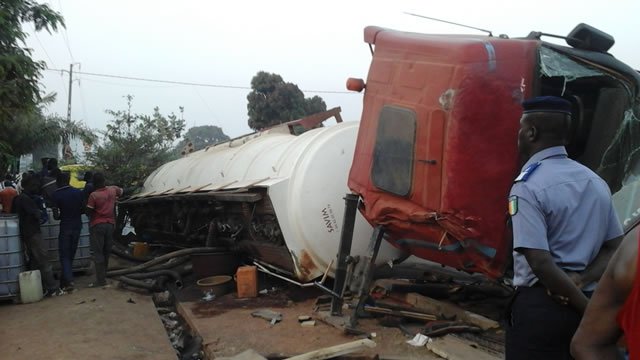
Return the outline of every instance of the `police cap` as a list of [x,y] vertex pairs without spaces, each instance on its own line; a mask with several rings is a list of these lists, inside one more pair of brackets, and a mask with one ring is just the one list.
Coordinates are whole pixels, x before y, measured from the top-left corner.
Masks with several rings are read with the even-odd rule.
[[566,114],[571,115],[571,103],[568,101],[562,98],[554,96],[540,96],[531,99],[525,100],[522,104],[524,114],[530,113],[541,112],[563,113]]

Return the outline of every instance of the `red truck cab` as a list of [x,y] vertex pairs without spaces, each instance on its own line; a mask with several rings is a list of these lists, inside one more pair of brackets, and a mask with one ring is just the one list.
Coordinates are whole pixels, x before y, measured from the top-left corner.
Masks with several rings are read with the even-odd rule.
[[582,23],[567,38],[572,47],[556,45],[541,40],[538,32],[517,40],[501,37],[462,35],[432,35],[403,32],[368,26],[364,32],[364,40],[371,46],[373,57],[366,82],[362,116],[354,158],[349,177],[349,188],[361,198],[359,209],[370,223],[383,229],[387,241],[413,255],[466,271],[483,273],[495,279],[503,275],[511,260],[511,241],[507,210],[507,199],[510,188],[521,167],[516,145],[522,100],[541,95],[563,96],[574,104],[571,140],[567,147],[571,157],[591,168],[605,179],[615,194],[632,177],[640,146],[637,135],[640,130],[638,119],[640,78],[637,72],[607,53],[614,39]]

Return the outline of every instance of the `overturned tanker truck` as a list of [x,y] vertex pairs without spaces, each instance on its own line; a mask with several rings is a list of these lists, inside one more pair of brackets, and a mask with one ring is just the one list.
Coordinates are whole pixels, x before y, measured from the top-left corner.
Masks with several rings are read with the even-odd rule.
[[[128,223],[135,228],[137,238],[147,242],[170,244],[180,247],[224,247],[249,257],[256,261],[262,270],[300,283],[320,285],[309,281],[325,275],[333,276],[343,217],[344,203],[342,199],[347,189],[347,176],[353,158],[358,122],[342,122],[339,107],[329,111],[280,125],[203,149],[161,166],[147,178],[141,192],[119,202],[120,224]],[[355,223],[354,255],[365,252],[373,228],[360,216]],[[380,264],[400,257],[400,251],[389,245],[381,251]],[[334,116],[338,123],[324,127],[323,122]]]
[[[365,93],[361,123],[342,123],[337,110],[303,119],[212,146],[162,166],[147,178],[141,193],[119,202],[121,223],[129,222],[143,241],[171,243],[180,246],[225,245],[249,255],[266,270],[304,283],[325,275],[335,276],[333,294],[339,295],[354,282],[364,291],[366,281],[375,265],[412,255],[468,272],[480,273],[499,280],[508,269],[511,250],[507,211],[507,194],[520,166],[516,146],[522,100],[536,95],[560,95],[573,103],[572,137],[568,146],[569,155],[594,170],[608,182],[628,232],[636,224],[637,202],[631,202],[636,189],[640,143],[639,105],[640,75],[607,52],[615,41],[608,35],[581,23],[566,38],[569,47],[542,41],[543,33],[533,32],[524,38],[460,35],[432,35],[403,32],[368,26],[363,35],[373,54],[367,80],[349,79],[347,88]],[[340,123],[325,127],[320,124],[331,115]],[[347,191],[345,208],[342,199]]]
[[[523,38],[462,35],[432,35],[402,32],[376,27],[366,27],[363,40],[369,45],[373,57],[367,79],[348,79],[348,89],[364,92],[364,103],[354,157],[348,180],[351,201],[346,204],[348,209],[356,208],[376,228],[370,242],[369,260],[375,261],[377,247],[386,242],[410,254],[464,271],[484,274],[493,279],[503,278],[508,273],[512,250],[507,203],[509,190],[522,165],[517,152],[517,139],[522,100],[536,96],[551,95],[563,97],[572,103],[571,135],[567,148],[569,156],[598,173],[608,184],[613,194],[617,210],[628,234],[638,223],[638,177],[640,173],[640,77],[638,72],[607,53],[614,43],[612,36],[581,23],[565,38],[568,46],[555,45],[540,39],[548,34],[533,32]],[[336,283],[342,284],[346,273],[350,234],[344,234],[339,256]]]

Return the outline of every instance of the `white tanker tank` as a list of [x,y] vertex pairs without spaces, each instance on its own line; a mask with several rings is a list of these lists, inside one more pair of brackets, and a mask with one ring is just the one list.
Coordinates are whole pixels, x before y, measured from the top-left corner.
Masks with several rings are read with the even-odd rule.
[[[299,135],[292,134],[301,124],[286,124],[203,149],[161,166],[148,177],[141,193],[121,203],[120,208],[126,210],[139,236],[145,236],[150,240],[177,238],[196,247],[203,244],[214,245],[219,241],[240,246],[254,258],[301,281],[308,281],[322,275],[327,270],[333,275],[342,227],[344,208],[344,195],[348,192],[347,179],[353,157],[359,124],[354,122],[341,122],[333,126],[313,128]],[[354,230],[351,256],[365,255],[373,229],[358,212]],[[384,242],[378,257],[378,263],[383,263],[398,257],[400,252]]]

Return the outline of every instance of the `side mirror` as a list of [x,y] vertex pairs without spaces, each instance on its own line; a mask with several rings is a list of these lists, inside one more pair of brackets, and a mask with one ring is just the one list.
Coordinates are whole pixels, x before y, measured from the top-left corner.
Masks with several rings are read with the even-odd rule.
[[580,23],[570,32],[566,39],[567,44],[578,49],[602,52],[606,52],[615,44],[615,39],[610,35],[602,31],[584,23]]

